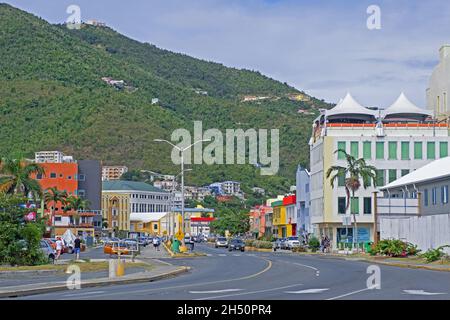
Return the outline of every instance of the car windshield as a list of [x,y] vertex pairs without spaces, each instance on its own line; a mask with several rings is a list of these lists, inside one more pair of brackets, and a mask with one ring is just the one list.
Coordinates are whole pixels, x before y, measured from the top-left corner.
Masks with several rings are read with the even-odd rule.
[[298,237],[289,237],[288,240],[294,240],[298,241]]
[[232,243],[237,244],[242,244],[243,242],[243,241],[239,239],[236,239],[232,240]]
[[226,241],[226,238],[222,237],[218,238],[218,241]]

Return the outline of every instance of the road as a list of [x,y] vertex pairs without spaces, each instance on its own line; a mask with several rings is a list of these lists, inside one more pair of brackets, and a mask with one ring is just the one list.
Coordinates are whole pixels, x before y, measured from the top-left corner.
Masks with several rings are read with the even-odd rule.
[[95,299],[152,300],[164,299],[177,300],[259,300],[263,299],[302,300],[312,299],[317,300],[362,299],[366,300],[389,299],[413,300],[432,299],[450,299],[450,274],[446,272],[402,268],[386,266],[378,266],[380,269],[381,289],[368,288],[367,280],[371,275],[366,272],[371,265],[365,262],[339,259],[327,257],[307,256],[283,252],[229,252],[225,249],[216,249],[203,244],[196,246],[195,250],[207,253],[206,257],[179,259],[167,259],[171,264],[189,266],[193,269],[184,275],[151,283],[145,283],[92,288],[22,297],[21,299],[49,299],[53,300],[64,299],[91,300]]

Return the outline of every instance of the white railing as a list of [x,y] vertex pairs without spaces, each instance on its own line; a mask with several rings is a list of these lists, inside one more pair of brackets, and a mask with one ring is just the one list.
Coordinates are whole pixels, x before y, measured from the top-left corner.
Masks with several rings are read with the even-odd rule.
[[420,214],[419,200],[416,198],[391,198],[377,197],[377,214],[380,216],[416,216]]

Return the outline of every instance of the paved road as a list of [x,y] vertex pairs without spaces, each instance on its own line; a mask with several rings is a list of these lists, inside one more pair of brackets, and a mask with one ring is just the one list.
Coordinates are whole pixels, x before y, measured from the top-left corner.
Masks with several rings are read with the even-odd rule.
[[271,253],[241,252],[229,252],[224,249],[217,249],[202,245],[197,245],[195,250],[205,252],[208,256],[199,258],[167,259],[171,264],[190,266],[193,270],[185,275],[152,283],[145,283],[85,289],[69,292],[62,292],[23,297],[25,299],[142,299],[225,300],[298,299],[322,299],[327,300],[350,299],[450,299],[450,273],[444,272],[401,268],[385,266],[379,266],[381,273],[381,289],[368,289],[366,280],[372,275],[367,273],[369,263],[325,257],[305,256],[282,252]]

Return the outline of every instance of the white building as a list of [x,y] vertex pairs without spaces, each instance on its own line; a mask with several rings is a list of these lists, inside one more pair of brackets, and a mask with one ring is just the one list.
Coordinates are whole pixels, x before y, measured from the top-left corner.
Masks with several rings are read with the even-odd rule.
[[40,151],[35,153],[35,162],[38,163],[59,163],[72,162],[74,161],[72,156],[66,156],[63,152],[59,151]]
[[447,118],[450,114],[450,108],[448,104],[448,95],[450,92],[450,45],[445,45],[440,48],[440,63],[436,67],[433,72],[429,82],[429,86],[426,91],[427,99],[427,108],[433,112],[438,119]]
[[[351,211],[346,209],[347,203],[345,187],[345,177],[341,177],[333,189],[325,175],[327,171],[332,165],[346,166],[346,160],[342,153],[334,153],[340,148],[357,158],[364,158],[368,164],[377,167],[377,185],[382,186],[438,158],[448,156],[449,133],[447,124],[434,124],[428,121],[430,112],[415,106],[402,94],[392,106],[382,111],[376,111],[363,107],[349,94],[331,110],[324,110],[314,122],[312,136],[310,142],[311,192],[310,197],[311,201],[310,216],[315,235],[327,235],[332,241],[333,247],[345,237],[347,230],[343,225],[343,218]],[[377,188],[373,187],[364,190],[362,186],[350,207],[356,213],[358,225],[358,242],[373,241],[374,211],[372,197]],[[353,240],[353,228],[349,227],[348,238]]]

